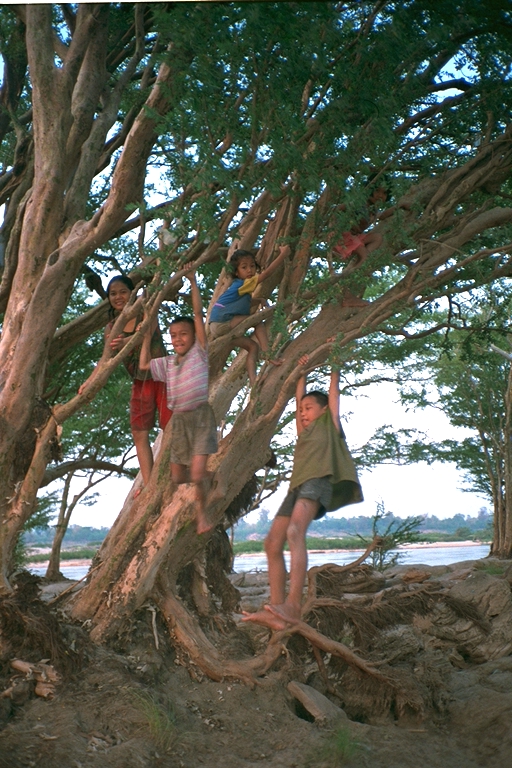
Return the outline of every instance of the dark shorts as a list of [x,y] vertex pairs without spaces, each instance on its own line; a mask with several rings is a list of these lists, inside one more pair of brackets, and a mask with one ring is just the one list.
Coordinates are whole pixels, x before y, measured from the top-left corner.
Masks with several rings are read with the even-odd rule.
[[170,459],[171,463],[189,466],[191,462],[191,458],[196,455],[209,455],[217,452],[217,431],[214,413],[209,403],[204,403],[192,411],[182,412],[174,412],[172,426]]
[[166,387],[164,382],[156,381],[150,379],[143,381],[136,378],[133,383],[130,404],[130,422],[132,431],[145,431],[150,430],[156,425],[156,414],[158,410],[160,428],[164,429],[172,415],[167,405]]
[[291,517],[296,501],[301,498],[308,499],[319,502],[320,506],[318,511],[314,519],[319,519],[324,516],[331,501],[332,495],[332,485],[328,477],[310,479],[294,489],[288,492],[279,509],[275,516]]

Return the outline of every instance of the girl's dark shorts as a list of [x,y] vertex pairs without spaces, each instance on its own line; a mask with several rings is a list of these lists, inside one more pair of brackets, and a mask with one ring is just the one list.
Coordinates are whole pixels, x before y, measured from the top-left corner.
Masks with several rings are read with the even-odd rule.
[[276,515],[277,516],[291,517],[296,501],[301,498],[308,499],[319,502],[320,506],[318,511],[314,519],[319,519],[324,516],[331,501],[332,495],[332,485],[328,476],[308,480],[301,485],[292,490],[289,490],[280,507]]

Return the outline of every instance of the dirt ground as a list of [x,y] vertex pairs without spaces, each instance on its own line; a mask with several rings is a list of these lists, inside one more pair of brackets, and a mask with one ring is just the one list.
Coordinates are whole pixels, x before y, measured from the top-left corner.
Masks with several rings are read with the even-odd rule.
[[[410,670],[419,678],[426,679],[424,667],[439,667],[437,695],[422,713],[390,710],[357,715],[356,699],[329,694],[320,678],[313,654],[297,638],[275,666],[253,688],[236,681],[213,682],[205,678],[173,649],[157,616],[155,626],[152,610],[142,611],[121,647],[107,649],[90,644],[86,628],[67,624],[64,637],[75,662],[56,685],[54,697],[48,700],[34,695],[34,684],[30,677],[13,670],[5,653],[0,667],[0,691],[17,682],[11,698],[0,698],[0,768],[144,768],[248,767],[325,768],[340,766],[367,768],[509,768],[512,746],[512,603],[506,567],[491,575],[474,563],[431,570],[430,578],[443,579],[451,591],[466,590],[489,622],[485,632],[476,633],[468,623],[449,622],[442,609],[428,628],[425,620],[393,628],[386,636],[386,656],[398,658],[397,669]],[[264,647],[269,633],[261,627],[239,623],[225,636],[223,653],[239,658]],[[244,608],[256,608],[266,597],[265,576],[232,577],[242,592]],[[314,717],[288,689],[291,681],[307,686],[304,690],[327,694],[327,714]],[[385,586],[405,577],[410,569],[397,569]]]

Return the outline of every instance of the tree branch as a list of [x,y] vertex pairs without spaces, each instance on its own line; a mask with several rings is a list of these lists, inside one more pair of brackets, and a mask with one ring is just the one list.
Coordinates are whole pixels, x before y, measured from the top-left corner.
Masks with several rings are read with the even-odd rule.
[[123,475],[133,480],[137,476],[138,470],[124,467],[124,462],[120,464],[116,464],[105,460],[101,460],[91,457],[88,457],[79,459],[67,461],[60,464],[55,467],[47,467],[42,481],[39,487],[45,487],[56,480],[62,478],[71,472],[75,472],[79,470],[91,470],[109,472],[109,473]]

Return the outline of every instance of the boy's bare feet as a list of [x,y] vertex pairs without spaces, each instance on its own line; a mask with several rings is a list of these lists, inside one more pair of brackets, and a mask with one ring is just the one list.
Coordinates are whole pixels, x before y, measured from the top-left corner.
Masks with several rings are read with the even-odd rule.
[[274,631],[279,631],[287,628],[287,623],[281,618],[266,610],[261,610],[253,613],[243,612],[243,617],[242,621],[250,621],[264,626]]
[[208,520],[204,514],[198,514],[197,518],[197,522],[196,529],[198,535],[206,533],[210,531],[214,528],[214,524],[208,521]]
[[300,605],[294,605],[287,603],[277,605],[269,604],[264,606],[265,610],[274,615],[277,619],[287,623],[288,624],[295,624],[301,621],[301,610]]
[[288,624],[298,624],[301,619],[301,614],[300,605],[293,605],[290,603],[282,603],[279,605],[274,605],[270,604],[264,606],[267,611],[274,614],[276,618],[280,619]]

